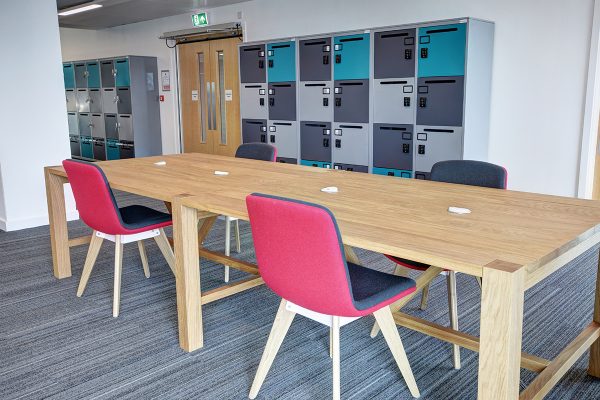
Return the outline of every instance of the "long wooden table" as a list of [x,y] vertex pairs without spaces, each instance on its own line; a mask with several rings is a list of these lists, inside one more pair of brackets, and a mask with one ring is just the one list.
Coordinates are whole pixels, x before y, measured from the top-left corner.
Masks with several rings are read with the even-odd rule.
[[[332,210],[338,221],[348,259],[358,262],[352,248],[356,247],[410,259],[432,265],[416,282],[421,288],[444,268],[482,278],[480,338],[399,312],[394,315],[398,324],[479,352],[478,398],[482,400],[503,399],[542,399],[586,350],[591,348],[588,374],[600,378],[600,279],[597,284],[593,320],[553,361],[521,353],[524,292],[586,251],[600,243],[600,202],[527,193],[405,179],[199,154],[185,154],[98,163],[113,188],[173,203],[177,302],[180,346],[188,352],[203,347],[202,305],[262,284],[256,266],[202,248],[201,243],[218,215],[227,215],[248,220],[244,197],[254,192],[284,196],[322,204]],[[62,167],[49,167],[45,170],[49,211],[54,273],[59,279],[71,276],[69,247],[87,243],[87,238],[69,239],[66,224],[63,185],[68,180]],[[200,292],[200,257],[227,264],[257,276],[205,293]],[[528,388],[519,393],[520,366],[540,373]],[[465,215],[449,214],[448,206],[468,207],[473,213]],[[327,186],[338,186],[339,193],[324,193],[319,190]],[[214,170],[230,172],[228,176],[216,176]],[[154,163],[165,160],[167,165],[159,166]],[[397,311],[404,304],[396,304]]]

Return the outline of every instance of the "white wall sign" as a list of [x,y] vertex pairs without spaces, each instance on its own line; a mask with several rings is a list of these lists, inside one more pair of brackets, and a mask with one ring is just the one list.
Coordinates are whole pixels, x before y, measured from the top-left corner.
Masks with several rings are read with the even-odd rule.
[[192,90],[192,101],[198,101],[198,90]]
[[170,83],[170,71],[168,70],[161,70],[161,81],[162,91],[169,91],[171,90]]
[[225,92],[225,100],[228,101],[232,101],[233,98],[232,91],[231,89],[226,89]]

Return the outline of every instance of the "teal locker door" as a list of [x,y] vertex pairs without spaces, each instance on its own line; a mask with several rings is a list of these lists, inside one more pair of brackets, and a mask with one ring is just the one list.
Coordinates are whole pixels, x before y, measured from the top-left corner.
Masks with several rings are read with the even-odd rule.
[[107,139],[106,142],[106,152],[107,160],[115,160],[120,159],[119,141],[115,139]]
[[116,73],[116,87],[126,87],[130,86],[129,59],[117,59],[114,64]]
[[97,62],[89,62],[87,63],[88,83],[88,88],[100,88],[100,72],[99,63]]
[[94,158],[93,149],[93,141],[92,137],[86,136],[81,136],[80,138],[81,150],[81,156],[87,158],[92,159]]
[[73,64],[63,64],[63,69],[64,81],[65,89],[71,89],[75,88],[75,79],[74,68]]
[[466,40],[466,24],[457,24],[419,28],[419,50],[418,77],[424,77],[455,76],[464,76],[465,70]]
[[369,34],[360,34],[344,36],[339,36],[334,38],[334,80],[369,79],[370,51],[370,39]]
[[296,80],[295,44],[296,43],[292,41],[287,42],[271,43],[267,45],[268,82],[288,82]]

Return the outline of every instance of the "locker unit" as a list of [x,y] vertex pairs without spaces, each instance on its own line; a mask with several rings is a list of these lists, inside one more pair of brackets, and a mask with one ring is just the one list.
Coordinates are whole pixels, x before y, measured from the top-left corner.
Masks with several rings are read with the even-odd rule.
[[334,37],[334,80],[369,79],[370,51],[370,34],[366,33],[341,36]]
[[242,84],[240,94],[240,112],[242,118],[252,118],[267,119],[269,110],[267,104],[267,85],[263,83],[253,83],[251,84]]
[[334,84],[334,121],[339,122],[369,123],[369,82],[366,78],[365,80],[350,80],[340,81],[336,80]]
[[265,44],[258,44],[260,45],[241,46],[239,49],[240,77],[240,81],[242,84],[247,83],[266,83],[265,52]]
[[243,143],[251,143],[256,142],[267,143],[267,119],[242,119],[242,137]]
[[105,143],[106,155],[106,159],[109,160],[116,160],[120,158],[120,144],[118,140],[114,139],[109,139],[107,138]]
[[74,64],[75,76],[75,84],[77,88],[87,88],[88,86],[87,79],[88,75],[86,66],[85,62],[79,62],[81,63],[76,63]]
[[406,171],[413,171],[413,141],[414,125],[384,124],[373,124],[373,167]]
[[63,73],[64,83],[65,89],[73,89],[75,88],[75,84],[74,67],[72,63],[67,63],[63,64]]
[[296,82],[283,82],[279,83],[269,83],[268,88],[268,99],[269,119],[274,120],[281,120],[292,121],[296,120]]
[[325,168],[331,168],[332,154],[332,134],[330,122],[306,121],[300,122],[301,163],[304,165],[312,165],[316,163],[314,166],[324,166],[321,164],[326,164]]
[[432,165],[439,161],[448,160],[462,159],[463,155],[463,128],[457,127],[445,127],[417,126],[413,142],[415,156],[414,163],[415,174],[421,173],[430,173]]
[[101,138],[93,138],[93,158],[97,160],[106,160],[106,156],[105,139]]
[[80,139],[79,135],[71,135],[69,136],[70,142],[71,156],[74,157],[81,157]]
[[77,89],[76,92],[77,111],[86,113],[90,111],[90,102],[89,93],[87,89]]
[[300,121],[333,121],[333,85],[330,80],[325,82],[300,82],[298,92],[299,103],[298,114]]
[[313,81],[331,81],[331,59],[332,49],[330,36],[325,38],[309,39],[299,41],[299,55],[300,77],[300,82]]
[[368,149],[369,147],[369,124],[343,123],[333,123],[333,134],[331,138],[332,142],[332,159],[335,164],[349,164],[363,166],[368,169],[369,161]]
[[277,149],[277,162],[297,163],[298,155],[298,124],[294,121],[275,121],[269,120],[268,125],[268,143],[276,147]]
[[66,99],[67,111],[70,112],[77,112],[78,108],[77,103],[77,98],[76,93],[74,89],[68,89],[65,91]]
[[373,118],[375,123],[384,123],[413,124],[415,120],[415,108],[416,90],[414,78],[396,79],[375,79],[373,82]]
[[104,119],[105,137],[108,139],[113,139],[118,140],[119,135],[118,132],[118,120],[116,114],[104,114]]
[[411,78],[415,76],[416,42],[416,29],[405,29],[400,30],[377,32],[374,35],[374,79],[397,78]]
[[296,81],[295,41],[287,41],[285,42],[269,43],[267,47],[268,82],[287,82]]
[[464,78],[465,77],[440,77],[438,78],[418,78],[418,90],[417,125],[446,126],[463,126]]
[[102,87],[115,87],[115,73],[113,60],[102,60],[100,62],[101,84]]
[[102,139],[106,138],[105,125],[104,117],[101,113],[90,114],[91,136],[95,138],[102,138]]
[[419,28],[419,50],[418,77],[459,76],[465,75],[466,37],[467,30],[466,23],[448,25],[430,26]]
[[87,76],[87,88],[100,88],[100,67],[98,61],[86,62]]
[[78,118],[77,113],[73,112],[69,112],[68,115],[68,125],[69,135],[79,135],[79,122]]
[[93,89],[89,89],[89,93],[88,91],[90,102],[90,112],[95,113],[101,113],[102,111],[102,93],[101,89],[95,88]]
[[88,136],[80,136],[81,157],[89,159],[93,159],[94,157],[93,146],[93,141],[92,137]]

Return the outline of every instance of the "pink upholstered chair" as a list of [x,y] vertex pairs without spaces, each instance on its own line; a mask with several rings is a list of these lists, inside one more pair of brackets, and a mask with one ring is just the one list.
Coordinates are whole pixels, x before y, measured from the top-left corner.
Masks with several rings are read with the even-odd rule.
[[340,399],[340,375],[339,328],[365,315],[373,314],[380,325],[386,341],[412,395],[419,398],[419,392],[389,307],[390,304],[415,291],[415,282],[411,279],[384,273],[356,265],[345,260],[342,242],[335,218],[329,210],[316,204],[259,194],[251,194],[246,200],[259,270],[267,286],[282,298],[278,311],[249,395],[251,399],[255,398],[295,315],[300,314],[331,327],[331,354],[333,358],[333,399]]

